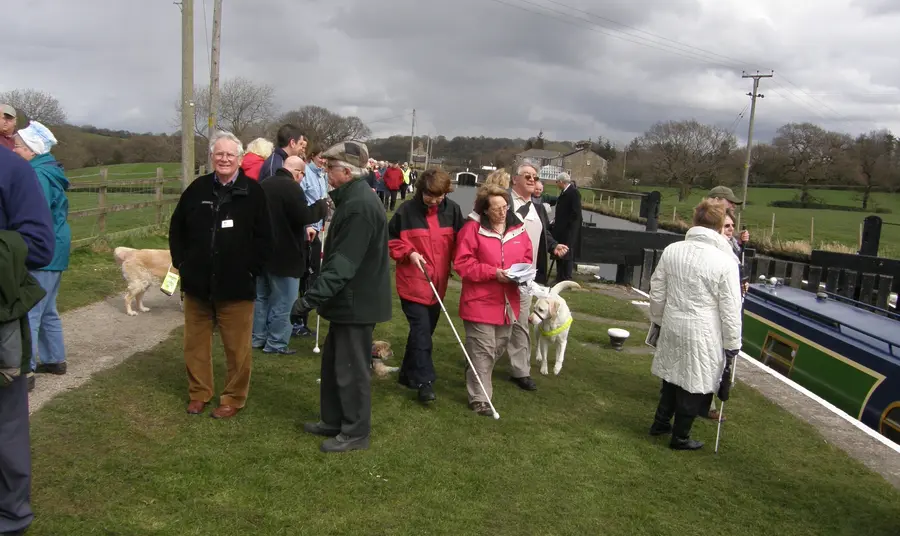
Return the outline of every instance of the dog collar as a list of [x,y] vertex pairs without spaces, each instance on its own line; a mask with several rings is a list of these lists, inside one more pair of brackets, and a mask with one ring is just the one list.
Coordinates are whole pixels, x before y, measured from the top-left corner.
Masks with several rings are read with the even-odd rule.
[[561,333],[570,327],[573,321],[573,317],[569,317],[561,326],[550,331],[546,331],[542,330],[541,334],[546,337],[551,337],[557,335]]

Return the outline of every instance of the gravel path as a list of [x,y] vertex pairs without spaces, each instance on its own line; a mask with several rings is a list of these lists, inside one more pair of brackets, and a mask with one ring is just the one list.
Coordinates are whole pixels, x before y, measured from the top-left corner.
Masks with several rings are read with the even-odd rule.
[[145,306],[152,310],[130,318],[124,311],[124,301],[120,294],[97,303],[61,314],[67,355],[68,370],[66,375],[36,374],[36,388],[30,393],[29,410],[31,415],[60,393],[81,386],[96,373],[114,366],[136,353],[149,350],[168,338],[173,329],[183,324],[179,295],[168,297],[155,287],[151,287],[145,298]]

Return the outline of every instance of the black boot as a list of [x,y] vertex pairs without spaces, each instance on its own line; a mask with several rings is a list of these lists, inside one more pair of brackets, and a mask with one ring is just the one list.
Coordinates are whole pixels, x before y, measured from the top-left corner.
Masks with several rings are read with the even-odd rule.
[[697,441],[690,438],[690,433],[694,419],[694,417],[683,414],[676,414],[675,418],[670,447],[675,450],[696,450],[703,447],[703,442]]
[[418,398],[419,402],[428,404],[427,403],[435,401],[436,397],[433,387],[430,381],[426,383],[421,384],[418,389]]
[[652,436],[657,436],[669,434],[672,430],[671,420],[675,412],[675,402],[674,385],[668,384],[664,382],[660,392],[660,400],[654,417],[654,421],[650,428],[649,434]]

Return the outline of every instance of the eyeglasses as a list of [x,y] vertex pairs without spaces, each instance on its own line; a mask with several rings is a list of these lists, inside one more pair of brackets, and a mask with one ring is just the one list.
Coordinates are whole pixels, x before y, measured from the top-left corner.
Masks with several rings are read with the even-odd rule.
[[538,179],[537,175],[529,173],[524,173],[520,176],[523,178],[527,181],[533,181]]
[[222,152],[213,153],[213,158],[221,160],[233,160],[237,159],[239,155],[234,153]]
[[495,207],[491,207],[487,210],[497,213],[499,213],[506,212],[508,209],[508,205],[501,205],[503,206]]
[[733,224],[726,224],[725,223],[724,228],[733,228],[736,226]]

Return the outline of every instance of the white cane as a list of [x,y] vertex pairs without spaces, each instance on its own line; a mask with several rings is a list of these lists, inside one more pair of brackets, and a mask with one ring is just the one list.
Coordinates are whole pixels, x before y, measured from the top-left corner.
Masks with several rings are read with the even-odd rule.
[[[321,317],[317,311],[316,339],[316,343],[313,352],[316,354],[320,353],[319,343],[320,323]],[[323,226],[322,237],[320,241],[320,272],[321,270],[321,263],[324,257],[324,251],[325,231],[324,224]]]
[[[722,401],[719,413],[719,416],[717,428],[716,442],[715,446],[714,453],[717,454],[720,441],[720,436],[723,420],[724,413],[725,401]],[[734,362],[732,364],[732,371],[730,380],[732,387],[735,382],[735,378],[737,359],[738,356],[735,356]]]
[[454,334],[477,381],[493,413],[493,419],[498,419],[501,417],[493,405],[479,376],[454,325],[452,320],[443,303],[435,287],[433,282],[424,267],[420,266],[428,281],[439,304],[449,323]]

